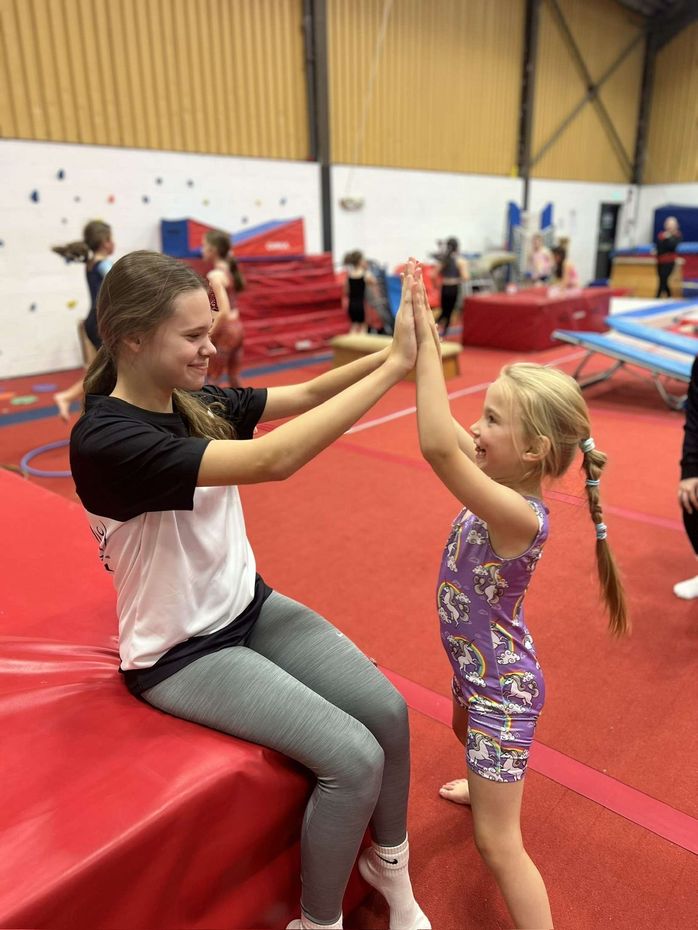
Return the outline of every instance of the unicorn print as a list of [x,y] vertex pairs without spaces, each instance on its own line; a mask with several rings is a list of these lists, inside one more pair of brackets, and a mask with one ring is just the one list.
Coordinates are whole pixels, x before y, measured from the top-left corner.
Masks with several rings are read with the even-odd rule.
[[478,595],[484,596],[490,605],[494,606],[498,604],[504,591],[508,586],[506,581],[501,575],[499,571],[501,565],[497,563],[486,563],[475,567],[472,572],[475,577],[474,589]]
[[492,761],[489,750],[488,742],[485,736],[480,733],[474,733],[472,741],[476,745],[468,749],[468,759],[471,765],[478,761],[487,760]]
[[439,591],[440,606],[439,607],[439,616],[444,623],[454,623],[457,625],[460,621],[469,622],[469,615],[470,599],[464,594],[449,584],[444,584]]

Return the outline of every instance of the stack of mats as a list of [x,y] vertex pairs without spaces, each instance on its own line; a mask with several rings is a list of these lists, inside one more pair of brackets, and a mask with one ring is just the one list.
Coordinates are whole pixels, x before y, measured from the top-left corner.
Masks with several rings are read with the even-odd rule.
[[[320,348],[332,337],[347,330],[347,318],[342,306],[342,284],[335,274],[331,253],[317,255],[299,256],[289,260],[258,259],[240,260],[240,266],[246,281],[246,289],[236,297],[245,330],[245,357],[247,361]],[[192,259],[187,261],[202,274],[209,268],[202,260]]]

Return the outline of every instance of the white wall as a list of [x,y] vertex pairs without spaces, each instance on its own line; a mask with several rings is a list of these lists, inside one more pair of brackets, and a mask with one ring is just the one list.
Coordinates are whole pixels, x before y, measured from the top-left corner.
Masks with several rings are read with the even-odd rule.
[[553,202],[553,220],[557,236],[570,237],[569,258],[577,267],[583,284],[595,277],[600,207],[603,202],[623,204],[618,220],[616,246],[621,247],[631,245],[632,223],[637,195],[637,188],[620,185],[573,181],[533,179],[530,188],[530,206],[533,211],[538,212],[549,202]]
[[[507,201],[521,202],[522,184],[521,179],[493,176],[484,176],[383,168],[337,165],[332,168],[333,242],[335,260],[340,262],[346,252],[356,249],[392,268],[412,254],[425,261],[437,248],[437,241],[453,236],[459,239],[461,250],[465,252],[481,252],[491,248],[501,248],[506,240]],[[338,201],[347,195],[364,198],[364,207],[354,212],[343,210]]]
[[659,207],[669,204],[698,207],[698,183],[683,183],[679,184],[648,185],[640,188],[639,208],[637,228],[638,234],[637,244],[646,244],[653,241],[653,231],[654,211]]
[[[517,178],[346,166],[332,168],[334,258],[339,263],[346,252],[358,248],[368,256],[392,267],[413,253],[424,260],[436,247],[436,240],[456,235],[464,252],[481,252],[502,247],[506,239],[507,202],[523,203],[523,182]],[[619,217],[617,245],[630,244],[631,223],[636,190],[622,185],[534,179],[530,187],[530,211],[536,218],[549,201],[554,205],[553,216],[557,235],[570,236],[571,242],[570,257],[576,264],[583,282],[593,279],[595,272],[600,206],[602,202],[616,202],[625,205]],[[364,198],[364,206],[358,211],[344,211],[338,203],[346,195]]]
[[[83,266],[65,264],[49,248],[79,237],[85,221],[100,217],[113,225],[117,256],[137,248],[160,249],[159,220],[191,217],[232,232],[273,219],[304,216],[308,252],[315,253],[322,249],[319,172],[317,164],[33,142],[0,141],[0,177],[4,177],[0,198],[0,378],[77,367],[81,362],[75,326],[89,308]],[[522,202],[523,183],[515,178],[338,165],[332,169],[334,259],[339,266],[345,253],[356,248],[392,268],[412,253],[426,260],[440,239],[456,235],[464,252],[480,252],[504,245],[508,201]],[[571,255],[584,282],[594,277],[600,203],[624,203],[619,223],[618,246],[649,242],[654,208],[667,202],[698,203],[698,185],[655,185],[638,190],[618,185],[534,179],[531,183],[530,198],[533,215],[552,200],[557,234],[571,237]],[[364,207],[355,213],[342,210],[338,200],[347,195],[364,198]],[[40,194],[38,204],[29,199],[34,189]]]
[[[117,257],[136,248],[160,249],[160,220],[191,217],[234,233],[265,221],[304,216],[308,252],[321,251],[320,194],[317,165],[309,163],[236,158],[77,145],[0,140],[0,290],[0,378],[73,368],[81,364],[76,325],[90,308],[83,265],[68,265],[50,251],[52,245],[79,239],[85,222],[101,218],[113,226]],[[35,189],[40,197],[36,203],[30,199]]]

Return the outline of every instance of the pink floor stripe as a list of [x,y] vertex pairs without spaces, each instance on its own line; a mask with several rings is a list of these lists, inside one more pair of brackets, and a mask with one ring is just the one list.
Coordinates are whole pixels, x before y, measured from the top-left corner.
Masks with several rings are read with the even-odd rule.
[[[621,816],[633,823],[693,853],[698,855],[698,820],[619,781],[540,743],[534,742],[529,764],[534,771]],[[443,724],[451,725],[451,700],[381,666],[381,670],[402,694],[409,707]]]

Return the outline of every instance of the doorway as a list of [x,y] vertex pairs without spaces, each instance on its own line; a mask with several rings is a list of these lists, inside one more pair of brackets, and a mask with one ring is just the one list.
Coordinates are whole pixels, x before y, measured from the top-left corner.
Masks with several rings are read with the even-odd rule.
[[600,207],[595,277],[596,280],[609,279],[611,275],[612,259],[612,253],[615,245],[618,217],[621,205],[617,203],[602,203]]

